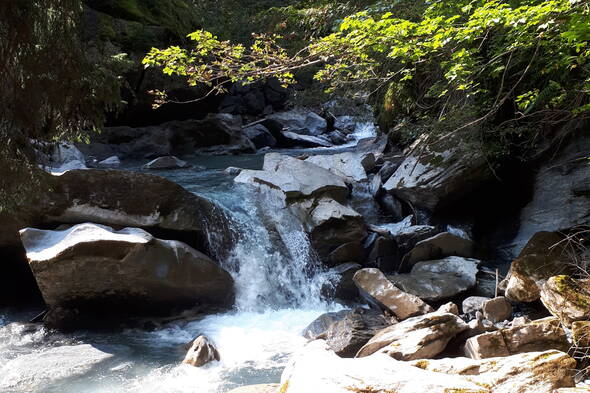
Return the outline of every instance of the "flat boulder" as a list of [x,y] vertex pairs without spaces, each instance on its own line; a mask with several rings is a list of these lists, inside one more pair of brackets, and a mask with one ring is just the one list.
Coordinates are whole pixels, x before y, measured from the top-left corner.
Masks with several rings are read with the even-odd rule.
[[333,143],[326,138],[322,136],[315,136],[300,134],[288,131],[282,131],[282,140],[287,142],[287,147],[300,147],[304,148],[323,147],[332,147]]
[[566,275],[560,275],[549,278],[541,288],[541,300],[549,312],[561,320],[565,326],[569,327],[576,321],[590,320],[590,280],[586,279],[582,280],[578,280]]
[[451,256],[457,256],[469,258],[473,256],[473,249],[474,245],[472,241],[448,232],[444,232],[418,242],[403,258],[402,263],[406,266],[412,266],[417,262],[431,260]]
[[357,271],[354,276],[353,280],[358,288],[360,293],[369,303],[394,314],[398,319],[403,320],[413,316],[425,314],[434,311],[431,307],[416,296],[405,292],[396,287],[380,270],[373,268],[368,268]]
[[186,162],[181,160],[174,156],[162,156],[164,157],[159,157],[147,163],[142,167],[145,169],[153,170],[170,169],[188,168],[191,165]]
[[453,337],[468,329],[467,324],[454,314],[433,312],[425,315],[411,318],[385,328],[381,330],[364,345],[357,353],[355,357],[363,357],[371,355],[377,352],[384,353],[398,360],[409,360],[431,358],[442,352]]
[[[553,393],[560,388],[567,388],[575,386],[574,380],[576,361],[564,352],[550,350],[542,352],[531,352],[502,357],[498,357],[479,360],[464,358],[450,358],[431,360],[417,360],[409,363],[414,366],[431,372],[456,376],[461,376],[467,380],[478,384],[479,389],[472,392],[483,393]],[[464,392],[461,390],[448,390],[447,392]]]
[[126,314],[159,312],[171,307],[190,307],[200,303],[206,306],[230,306],[234,296],[233,281],[230,275],[207,256],[179,241],[157,239],[144,230],[136,228],[125,228],[118,231],[103,225],[85,223],[61,230],[46,230],[27,228],[20,231],[21,237],[29,264],[46,304],[51,308],[74,308],[84,312],[92,313],[99,308],[115,315],[117,311]]
[[400,274],[388,276],[388,279],[401,289],[406,292],[414,295],[425,301],[439,301],[451,298],[475,286],[477,281],[476,278],[478,271],[479,260],[460,257],[447,257],[439,260],[425,261],[416,263],[409,274]]

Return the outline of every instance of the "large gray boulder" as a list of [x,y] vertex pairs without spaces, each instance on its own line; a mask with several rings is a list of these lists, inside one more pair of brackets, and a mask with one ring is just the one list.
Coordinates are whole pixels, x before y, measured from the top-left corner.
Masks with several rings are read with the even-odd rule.
[[258,149],[265,147],[274,147],[277,145],[277,141],[270,132],[264,125],[260,124],[257,124],[244,128],[242,132],[251,140]]
[[283,130],[287,132],[304,135],[317,136],[326,132],[327,128],[327,122],[325,119],[313,112],[304,110],[291,110],[293,111],[275,113],[267,116],[267,119],[271,119],[278,122],[283,125]]
[[287,199],[293,199],[320,196],[318,195],[327,194],[341,201],[345,199],[349,191],[344,181],[326,169],[311,163],[288,156],[277,153],[269,153],[265,155],[263,170],[242,170],[238,176],[234,179],[235,182],[256,185],[264,185],[282,191]]
[[204,254],[178,241],[157,239],[144,230],[136,228],[127,228],[117,231],[108,226],[86,223],[62,230],[45,230],[26,228],[20,232],[28,261],[46,303],[51,308],[63,307],[92,312],[95,306],[111,307],[115,310],[124,310],[130,314],[163,310],[169,307],[188,307],[200,304],[207,306],[227,306],[232,304],[234,295],[233,281],[230,275]]
[[356,357],[363,357],[371,355],[377,352],[384,353],[398,360],[411,360],[432,358],[442,352],[453,337],[468,329],[468,325],[457,316],[450,313],[440,313],[436,312],[411,318],[385,328],[381,330],[364,345],[358,352]]
[[[426,142],[419,139],[413,147],[411,152],[384,185],[385,190],[406,201],[410,202],[413,206],[433,211],[457,201],[490,177],[490,172],[484,157],[477,149],[461,146],[460,142],[453,145],[453,140],[445,141],[445,145],[423,148],[418,144]],[[459,134],[450,139],[461,138]]]
[[478,271],[479,260],[459,257],[448,257],[441,259],[416,263],[409,274],[401,274],[388,276],[388,279],[401,289],[406,292],[417,296],[423,300],[435,302],[451,298],[474,287],[477,281],[476,278]]
[[556,154],[551,156],[536,174],[532,200],[521,210],[519,222],[519,230],[511,245],[513,258],[518,254],[535,233],[543,231],[557,232],[578,226],[590,224],[590,217],[588,213],[590,209],[590,167],[587,159],[590,148],[590,137],[587,132],[587,123],[586,129],[570,138]]
[[317,155],[307,158],[306,161],[313,163],[328,170],[338,176],[342,177],[347,183],[351,183],[363,181],[367,181],[367,171],[370,171],[375,165],[375,159],[372,153],[362,153],[346,152],[342,153],[325,155]]
[[431,260],[450,256],[471,257],[473,256],[474,245],[472,241],[448,232],[443,232],[429,238],[419,241],[415,245],[402,259],[402,263],[406,266],[413,266],[416,262]]
[[300,134],[293,132],[287,131],[283,131],[281,135],[283,142],[286,146],[284,147],[300,147],[304,148],[325,147],[332,147],[333,143],[324,136],[315,136]]

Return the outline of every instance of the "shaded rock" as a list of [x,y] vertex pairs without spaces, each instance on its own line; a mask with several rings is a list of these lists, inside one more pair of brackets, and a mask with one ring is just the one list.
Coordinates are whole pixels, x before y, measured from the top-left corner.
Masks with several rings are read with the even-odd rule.
[[344,182],[327,170],[314,164],[291,157],[275,153],[269,153],[265,155],[263,171],[249,170],[242,170],[240,174],[233,180],[236,182],[257,185],[261,184],[273,188],[281,190],[285,195],[287,199],[301,198],[326,194],[333,196],[338,200],[344,200],[349,192],[348,188]]
[[348,183],[363,181],[367,181],[367,175],[366,171],[370,169],[374,165],[374,156],[370,153],[365,154],[349,152],[326,155],[317,155],[309,157],[305,161],[310,162],[323,168],[327,169],[334,174],[341,177]]
[[473,242],[447,232],[444,232],[429,238],[418,242],[411,251],[404,255],[402,263],[407,266],[412,266],[417,262],[431,260],[451,256],[457,256],[469,258],[473,255]]
[[97,163],[98,168],[99,167],[106,168],[114,168],[118,167],[122,164],[121,163],[120,159],[116,156],[111,156]]
[[552,276],[568,272],[571,268],[568,269],[568,257],[565,243],[559,244],[563,241],[563,236],[557,233],[551,232],[538,232],[530,239],[518,256],[512,263],[507,276],[502,285],[505,289],[506,297],[513,300],[523,302],[532,302],[540,299],[540,288],[546,280]]
[[284,131],[297,134],[313,136],[317,136],[326,132],[327,128],[327,121],[320,116],[312,112],[301,110],[292,110],[294,111],[280,112],[267,116],[267,118],[278,122],[282,124]]
[[381,177],[384,182],[388,182],[387,181],[399,167],[401,163],[402,160],[398,159],[394,160],[386,160],[383,165],[380,169],[378,173]]
[[105,226],[87,223],[59,231],[43,230],[28,228],[21,230],[21,238],[26,251],[30,266],[46,303],[50,307],[76,308],[82,311],[95,312],[105,311],[115,314],[119,310],[125,314],[159,312],[169,307],[190,307],[200,302],[210,305],[225,306],[233,303],[233,281],[230,275],[205,255],[181,242],[170,240],[161,240],[138,228],[127,228],[117,231]]
[[299,134],[292,132],[287,131],[283,131],[282,134],[283,138],[281,139],[288,141],[287,147],[304,147],[331,147],[334,145],[329,141],[323,137]]
[[279,389],[280,385],[278,384],[260,384],[256,385],[252,385],[244,386],[234,389],[233,389],[228,393],[277,393]]
[[41,142],[34,141],[32,142],[37,148],[37,158],[39,165],[46,171],[58,175],[70,170],[81,169],[87,169],[85,156],[74,144],[67,142],[60,142],[52,144],[48,144]]
[[512,306],[508,300],[504,297],[500,296],[486,301],[483,304],[482,309],[484,317],[488,320],[494,323],[500,322],[504,321],[508,319],[512,316]]
[[159,157],[149,162],[142,167],[145,169],[157,170],[160,169],[168,169],[185,168],[190,166],[186,161],[181,160],[174,156],[165,156],[163,157]]
[[344,134],[337,130],[335,130],[326,134],[325,135],[325,136],[328,140],[330,142],[334,145],[340,145],[344,144],[348,142],[348,137]]
[[191,365],[195,367],[200,367],[210,362],[220,360],[220,356],[217,349],[215,347],[209,340],[207,337],[201,335],[196,338],[193,342],[184,359],[182,363]]
[[561,320],[565,326],[570,327],[573,322],[583,320],[590,320],[590,280],[577,280],[565,275],[551,277],[541,288],[541,300],[549,312]]
[[404,291],[414,295],[426,301],[438,301],[451,298],[475,286],[477,281],[476,278],[480,261],[473,259],[458,257],[448,257],[443,259],[430,261],[418,262],[412,268],[411,273],[394,275],[388,277],[394,284]]
[[356,272],[353,279],[361,294],[369,303],[391,312],[401,320],[407,319],[409,317],[428,313],[433,311],[431,307],[416,296],[402,291],[391,282],[385,276],[380,270],[372,268],[362,269]]
[[414,317],[388,327],[380,331],[359,350],[356,357],[363,357],[371,355],[377,352],[385,353],[398,360],[410,360],[426,358],[431,358],[442,352],[450,340],[456,335],[467,329],[467,324],[455,315],[449,314],[430,313],[425,315]]
[[329,299],[354,300],[358,298],[359,294],[358,288],[356,286],[353,281],[353,277],[356,272],[362,268],[358,263],[346,263],[337,266],[329,270],[328,273],[334,277],[330,283],[325,284],[322,288],[322,294]]
[[395,241],[393,239],[381,236],[378,236],[373,243],[365,264],[367,266],[376,267],[382,271],[391,272],[395,270],[399,262],[399,255]]
[[252,142],[259,149],[267,146],[270,147],[274,147],[277,145],[277,141],[270,132],[263,124],[257,124],[252,126],[244,128],[242,131]]
[[474,314],[478,311],[483,311],[483,304],[487,301],[491,299],[487,297],[477,296],[470,296],[463,300],[462,305],[462,310],[464,314]]
[[[417,360],[409,364],[428,371],[453,375],[463,377],[478,384],[479,388],[472,391],[486,393],[553,393],[557,388],[574,386],[575,360],[565,353],[553,350],[542,352],[531,352],[504,357],[479,360],[464,358],[449,358],[434,360]],[[462,390],[453,390],[460,393]]]
[[342,115],[344,116],[336,116],[334,120],[334,128],[343,132],[347,134],[353,133],[355,131],[357,120],[354,116]]
[[[423,208],[433,211],[452,203],[466,195],[475,187],[488,179],[490,174],[483,155],[473,149],[462,149],[461,142],[454,145],[449,141],[451,146],[448,150],[439,152],[418,148],[412,149],[413,153],[406,157],[400,166],[384,185],[384,189],[393,194],[419,208]],[[422,139],[417,139],[416,144],[423,143]],[[462,138],[459,134],[454,138]]]
[[338,247],[333,251],[329,254],[325,262],[326,265],[331,267],[347,262],[359,262],[362,258],[362,246],[359,240],[345,243]]
[[113,358],[112,354],[104,352],[88,344],[64,345],[39,349],[29,354],[21,354],[17,357],[0,366],[0,389],[5,392],[26,391],[40,391],[53,382],[65,378],[82,377],[101,364]]
[[408,363],[395,360],[384,354],[377,354],[365,358],[347,359],[338,357],[334,352],[330,351],[326,343],[321,339],[307,344],[304,348],[294,355],[283,372],[279,391],[283,393],[339,392],[366,392],[433,393],[466,392],[488,393],[489,391],[463,377],[425,371],[417,367],[412,367]]
[[466,355],[474,359],[481,359],[499,356],[505,356],[528,352],[541,351],[552,349],[563,351],[567,351],[569,346],[565,332],[561,327],[557,318],[544,318],[546,319],[537,320],[527,324],[508,328],[482,334],[468,339],[465,345],[465,351]]
[[572,323],[571,329],[572,331],[572,337],[574,345],[578,347],[590,347],[590,321],[577,321]]

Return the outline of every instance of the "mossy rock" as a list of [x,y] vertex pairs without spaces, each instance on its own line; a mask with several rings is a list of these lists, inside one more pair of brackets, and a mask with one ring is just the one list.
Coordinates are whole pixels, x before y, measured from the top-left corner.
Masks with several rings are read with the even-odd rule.
[[543,286],[541,292],[541,299],[546,308],[555,316],[559,318],[567,327],[571,326],[574,321],[590,320],[590,280],[578,280],[566,275],[560,275],[549,278]]

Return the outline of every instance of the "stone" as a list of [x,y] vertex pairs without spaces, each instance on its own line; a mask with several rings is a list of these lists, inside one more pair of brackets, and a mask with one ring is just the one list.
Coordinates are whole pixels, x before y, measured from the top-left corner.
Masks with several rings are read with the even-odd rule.
[[0,365],[0,391],[7,392],[23,392],[42,391],[53,382],[65,378],[83,377],[94,369],[114,358],[113,354],[104,352],[89,344],[81,344],[77,345],[65,345],[40,348],[29,354],[23,354]]
[[491,299],[487,297],[477,296],[470,296],[463,300],[462,305],[462,312],[465,314],[474,314],[478,311],[483,311],[483,304],[487,301]]
[[417,262],[431,260],[451,256],[456,256],[470,258],[473,254],[473,248],[474,246],[472,241],[447,232],[443,232],[432,237],[418,242],[410,252],[403,256],[402,263],[407,266],[412,266]]
[[379,236],[373,242],[368,256],[366,260],[365,266],[375,267],[385,272],[392,272],[398,267],[399,259],[397,247],[395,241],[389,237]]
[[233,389],[228,393],[277,393],[279,389],[280,385],[278,384],[259,384],[255,385],[251,385],[239,387],[235,389]]
[[286,131],[282,131],[282,139],[288,141],[287,147],[299,147],[303,148],[326,147],[332,147],[333,145],[327,138],[315,136],[299,134],[297,133]]
[[393,160],[389,160],[385,161],[382,167],[380,168],[378,173],[381,177],[384,182],[388,182],[387,181],[393,174],[397,170],[401,163],[401,159],[395,159]]
[[42,143],[44,142],[33,141],[33,143],[37,149],[37,159],[41,167],[46,171],[53,174],[58,175],[70,170],[81,169],[87,169],[85,156],[74,144],[67,142],[61,142],[50,144]]
[[420,137],[410,149],[412,151],[383,186],[386,191],[410,203],[415,207],[434,211],[454,203],[490,177],[490,172],[484,156],[476,149],[463,148],[461,133],[457,133],[452,139],[458,138],[459,142],[451,140],[447,141],[450,149],[436,152],[428,147],[423,148],[418,145],[424,142]]
[[323,118],[313,112],[302,110],[294,110],[286,112],[280,112],[267,116],[267,118],[278,122],[282,124],[285,131],[292,133],[304,135],[317,136],[326,132],[327,128],[327,121]]
[[586,164],[587,153],[590,149],[590,138],[587,134],[588,123],[576,120],[565,126],[570,132],[568,137],[556,145],[558,150],[548,155],[549,159],[544,161],[542,166],[536,171],[532,199],[520,212],[517,234],[511,243],[512,254],[517,256],[523,247],[535,233],[543,231],[556,232],[590,224],[590,200],[587,196],[590,191],[590,167]]
[[527,316],[518,316],[520,317],[515,317],[511,322],[511,326],[513,327],[522,326],[531,322],[530,318]]
[[334,128],[343,132],[349,134],[354,132],[357,124],[357,120],[354,116],[345,115],[341,116],[336,116],[334,119]]
[[480,393],[488,393],[492,392],[463,377],[426,371],[402,361],[398,361],[384,354],[352,359],[338,357],[334,352],[330,351],[325,341],[317,340],[309,343],[292,357],[288,365],[282,373],[279,392],[284,393],[305,393],[318,392],[333,393],[360,392],[433,393],[467,392]]
[[122,164],[121,163],[120,159],[116,156],[111,156],[97,163],[98,168],[99,167],[106,168],[114,168],[118,167]]
[[406,292],[414,295],[425,301],[435,302],[451,298],[475,286],[477,282],[476,278],[480,261],[474,259],[458,257],[447,257],[439,260],[425,261],[416,263],[409,274],[400,274],[388,276],[388,279],[401,289]]
[[325,335],[325,339],[328,345],[338,356],[351,358],[354,357],[361,347],[367,343],[378,331],[389,325],[388,321],[382,314],[369,311],[368,309],[362,311],[349,314],[341,320],[336,322],[329,327]]
[[334,267],[328,271],[328,275],[332,276],[332,279],[322,287],[322,295],[329,299],[352,300],[356,300],[359,296],[359,291],[353,281],[353,277],[356,272],[362,268],[358,263],[346,263]]
[[196,338],[193,342],[184,359],[182,363],[190,365],[196,367],[200,367],[204,365],[213,361],[220,361],[220,356],[218,351],[214,346],[207,337],[201,335]]
[[476,359],[481,359],[500,356],[505,356],[528,352],[541,351],[552,349],[563,351],[567,351],[569,346],[565,332],[561,327],[557,318],[544,318],[523,325],[511,327],[492,332],[485,333],[468,339],[465,345],[465,352],[467,356]]
[[277,141],[270,132],[264,125],[260,124],[256,124],[249,127],[244,128],[242,131],[252,142],[258,149],[265,147],[274,147],[277,145]]
[[334,145],[341,145],[347,143],[349,139],[347,135],[338,130],[334,130],[324,135],[328,140],[330,142]]
[[327,258],[324,262],[325,265],[332,267],[347,262],[357,262],[362,260],[362,246],[359,240],[355,240],[350,242],[345,243],[339,246],[330,253]]
[[348,188],[344,182],[327,170],[311,163],[288,156],[276,153],[267,153],[265,156],[263,170],[242,170],[238,176],[234,179],[235,182],[256,185],[264,185],[272,188],[281,190],[287,199],[291,199],[302,198],[326,194],[331,196],[338,200],[344,200],[349,192]]
[[574,321],[590,320],[590,279],[577,280],[567,275],[561,275],[549,278],[541,288],[541,300],[549,312],[561,320],[565,326],[570,327]]
[[590,347],[590,321],[576,321],[572,323],[571,331],[572,329],[572,336],[573,342],[576,347]]
[[504,297],[500,296],[486,301],[483,304],[482,309],[484,317],[488,320],[494,323],[501,322],[509,319],[512,315],[512,306],[508,300]]
[[553,276],[571,271],[572,269],[568,267],[568,262],[567,243],[562,243],[564,236],[554,232],[538,232],[531,238],[522,250],[519,255],[512,263],[506,278],[502,284],[505,288],[506,297],[513,300],[521,302],[531,302],[539,300],[541,287],[547,279]]
[[157,170],[166,169],[170,169],[185,168],[190,166],[186,161],[181,160],[174,156],[165,156],[163,157],[159,157],[147,163],[143,167],[144,169]]
[[161,312],[171,307],[193,307],[197,302],[210,306],[228,306],[232,304],[234,295],[233,280],[229,274],[204,254],[178,241],[157,239],[144,230],[136,228],[125,228],[118,231],[103,225],[85,223],[62,230],[45,230],[26,228],[20,231],[22,241],[30,267],[45,301],[49,308],[61,307],[89,312],[104,310],[110,315],[119,312],[125,314]]
[[[565,353],[553,350],[542,352],[532,352],[503,357],[499,357],[480,360],[461,358],[450,358],[431,360],[416,360],[409,364],[427,371],[464,377],[467,381],[472,381],[480,387],[473,392],[484,393],[554,393],[556,389],[575,386],[574,380],[576,361]],[[466,390],[448,390],[445,392],[464,392]]]
[[325,313],[321,315],[309,324],[302,332],[302,336],[311,340],[314,340],[320,337],[324,336],[329,327],[336,322],[341,320],[352,311],[350,310],[342,310],[337,312],[331,312]]
[[436,311],[438,313],[448,313],[459,316],[459,311],[458,307],[455,303],[451,302],[449,302],[440,306]]
[[432,313],[411,318],[385,328],[381,330],[364,345],[358,352],[356,357],[363,357],[371,355],[377,352],[384,353],[398,360],[408,360],[432,358],[442,352],[453,337],[468,329],[467,324],[455,315],[448,313]]
[[231,166],[226,168],[225,168],[223,172],[227,174],[232,176],[236,176],[240,174],[240,172],[244,169]]
[[350,152],[344,152],[344,153],[324,155],[315,155],[310,157],[305,160],[328,170],[334,174],[343,178],[344,182],[351,183],[368,180],[366,171],[370,170],[371,156],[374,162],[374,157],[371,152],[366,154]]
[[403,320],[413,316],[425,314],[434,311],[431,307],[416,296],[404,292],[398,288],[390,281],[385,276],[380,270],[373,268],[366,268],[356,272],[353,279],[361,294],[369,303],[393,313],[398,319]]

